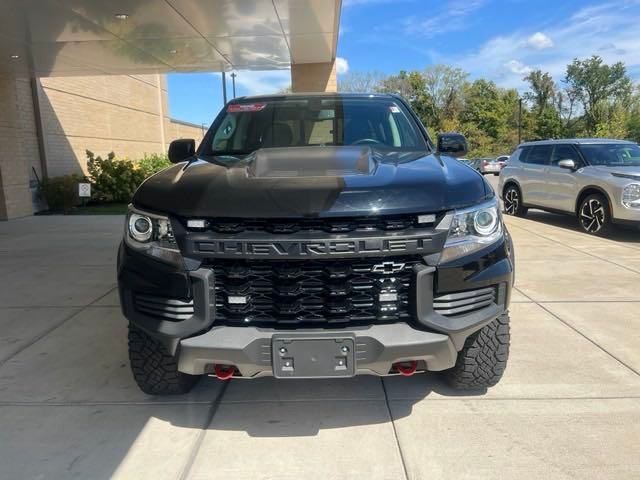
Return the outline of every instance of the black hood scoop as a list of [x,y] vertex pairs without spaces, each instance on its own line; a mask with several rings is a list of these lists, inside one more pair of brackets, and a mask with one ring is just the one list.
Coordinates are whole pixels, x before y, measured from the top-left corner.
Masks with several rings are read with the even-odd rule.
[[288,178],[311,177],[339,177],[363,175],[374,175],[376,167],[376,163],[372,156],[371,148],[364,146],[332,147],[317,147],[266,148],[258,150],[244,160],[248,163],[247,172],[249,177],[258,178]]

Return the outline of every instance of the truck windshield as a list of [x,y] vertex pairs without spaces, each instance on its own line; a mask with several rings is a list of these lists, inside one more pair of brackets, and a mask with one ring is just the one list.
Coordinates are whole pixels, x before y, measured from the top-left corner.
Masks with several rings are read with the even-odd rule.
[[407,151],[420,151],[429,149],[413,118],[402,103],[390,98],[364,97],[360,98],[326,97],[296,97],[294,98],[268,99],[261,101],[229,104],[214,124],[203,153],[211,155],[245,155],[261,148],[323,146],[364,145],[379,149]]
[[613,166],[617,167],[632,166],[640,166],[640,146],[633,144],[583,144],[580,147],[585,158],[591,165],[602,166]]

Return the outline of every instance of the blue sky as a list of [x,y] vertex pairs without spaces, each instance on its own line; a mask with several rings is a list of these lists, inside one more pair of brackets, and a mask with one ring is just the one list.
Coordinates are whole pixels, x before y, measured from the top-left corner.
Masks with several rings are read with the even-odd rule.
[[[503,87],[525,88],[522,78],[530,69],[540,68],[551,73],[557,81],[561,80],[567,64],[575,57],[584,58],[594,54],[602,56],[607,62],[624,61],[631,76],[640,81],[640,35],[637,30],[640,17],[640,0],[581,1],[569,0],[343,0],[338,47],[338,71],[340,76],[349,71],[376,71],[394,73],[400,70],[420,70],[431,64],[444,63],[460,67],[469,72],[472,79],[481,77],[491,79]],[[222,106],[221,80],[219,74],[203,73],[199,74],[172,74],[168,76],[170,111],[172,117],[200,124],[209,124]],[[246,95],[276,92],[290,83],[290,71],[252,72],[239,71],[237,80],[237,95]]]

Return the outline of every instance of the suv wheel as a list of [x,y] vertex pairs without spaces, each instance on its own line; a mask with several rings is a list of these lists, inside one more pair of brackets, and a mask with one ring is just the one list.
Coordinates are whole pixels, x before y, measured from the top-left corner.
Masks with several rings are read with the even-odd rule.
[[197,375],[189,375],[178,371],[176,359],[167,351],[163,345],[141,330],[130,324],[128,337],[129,343],[129,355],[131,368],[135,381],[143,392],[150,395],[162,395],[183,394],[190,391],[201,377]]
[[528,209],[522,205],[522,196],[519,188],[511,184],[504,192],[504,210],[506,214],[514,216],[525,216]]
[[505,370],[509,353],[510,334],[509,325],[509,314],[505,313],[475,333],[468,337],[463,348],[458,354],[456,365],[451,369],[444,372],[445,377],[449,384],[456,389],[467,390],[487,388],[496,385],[501,378]]
[[579,224],[582,230],[589,234],[598,235],[606,234],[611,229],[611,219],[609,205],[607,200],[602,194],[591,194],[586,197],[579,206],[578,215]]

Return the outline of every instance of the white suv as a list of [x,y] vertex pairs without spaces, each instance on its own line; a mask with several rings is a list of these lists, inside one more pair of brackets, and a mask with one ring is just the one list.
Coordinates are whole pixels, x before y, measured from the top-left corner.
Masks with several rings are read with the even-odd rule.
[[554,212],[572,214],[577,216],[581,229],[590,234],[604,234],[614,222],[640,226],[640,147],[634,142],[606,139],[565,139],[522,143],[512,155],[500,175],[499,192],[504,202],[505,214],[522,216],[526,214],[528,208],[536,208]]

